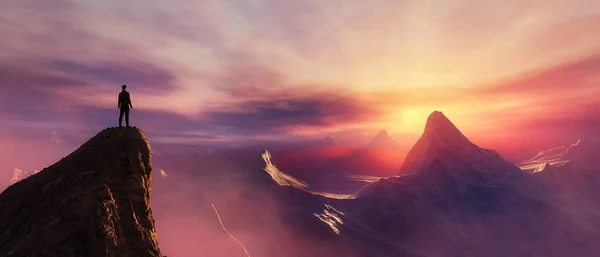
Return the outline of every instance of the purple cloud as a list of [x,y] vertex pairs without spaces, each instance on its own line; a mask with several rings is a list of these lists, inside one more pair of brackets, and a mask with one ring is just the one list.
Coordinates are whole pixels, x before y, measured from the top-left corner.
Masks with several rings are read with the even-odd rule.
[[261,95],[259,99],[243,100],[233,108],[220,107],[204,112],[203,118],[208,122],[230,127],[234,127],[244,130],[260,132],[267,134],[271,132],[279,132],[305,126],[312,127],[324,127],[368,120],[373,115],[377,113],[373,108],[357,98],[333,92],[295,95],[299,92],[286,92],[289,94],[271,94]]
[[483,90],[484,93],[495,95],[523,94],[540,93],[554,96],[574,92],[581,92],[581,90],[598,91],[597,75],[600,70],[600,54],[596,54],[585,58],[542,70],[523,74],[519,77],[511,80]]
[[64,60],[50,60],[43,66],[67,73],[74,77],[92,84],[111,84],[116,86],[123,84],[133,84],[141,86],[137,89],[144,92],[153,91],[164,93],[175,88],[174,82],[176,78],[174,74],[168,70],[149,62],[125,59],[121,61],[116,61],[110,62],[106,61],[95,63],[87,63]]
[[175,81],[175,75],[170,71],[148,63],[137,62],[133,66],[130,61],[116,62],[88,63],[59,60],[39,60],[27,62],[18,61],[19,66],[8,63],[0,64],[0,94],[1,106],[12,115],[25,117],[29,119],[37,119],[52,118],[53,112],[59,112],[66,108],[75,108],[78,104],[75,100],[77,96],[73,95],[68,98],[63,94],[58,94],[61,90],[84,89],[76,92],[85,92],[89,95],[95,95],[119,91],[122,84],[133,84],[137,86],[136,91],[141,94],[165,94],[176,88]]
[[209,123],[251,133],[268,135],[273,133],[290,132],[299,127],[306,127],[321,128],[330,126],[356,123],[368,121],[384,113],[380,104],[376,104],[363,96],[337,90],[325,84],[299,84],[291,83],[287,75],[270,66],[255,61],[252,56],[242,55],[231,55],[227,61],[228,65],[218,76],[214,76],[210,83],[215,90],[225,93],[228,98],[219,102],[211,103],[208,108],[204,108],[200,119]]
[[599,78],[600,66],[600,55],[593,55],[586,58],[532,73],[524,74],[520,77],[506,82],[500,83],[493,87],[477,90],[472,95],[480,99],[486,99],[490,102],[515,101],[524,103],[501,109],[496,116],[503,120],[505,128],[509,132],[505,137],[510,137],[520,145],[551,147],[555,145],[565,144],[581,138],[600,138],[600,105],[597,100],[600,96]]

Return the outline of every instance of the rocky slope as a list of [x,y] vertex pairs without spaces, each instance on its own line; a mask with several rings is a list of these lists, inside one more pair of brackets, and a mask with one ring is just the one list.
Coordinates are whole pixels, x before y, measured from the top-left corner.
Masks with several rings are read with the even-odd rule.
[[151,156],[149,143],[141,130],[134,128],[109,128],[99,133],[74,152],[57,163],[7,188],[0,196],[0,256],[58,256],[62,257],[77,256],[113,256],[117,257],[150,256],[161,256],[157,240],[150,204],[151,174]]

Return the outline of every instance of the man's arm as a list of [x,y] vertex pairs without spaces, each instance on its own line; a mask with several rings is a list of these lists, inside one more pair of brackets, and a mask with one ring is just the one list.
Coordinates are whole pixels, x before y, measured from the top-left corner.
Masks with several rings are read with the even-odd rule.
[[121,97],[119,93],[118,100],[118,107],[120,110],[121,102]]
[[128,100],[130,108],[133,108],[130,96],[130,94],[127,95],[129,102]]

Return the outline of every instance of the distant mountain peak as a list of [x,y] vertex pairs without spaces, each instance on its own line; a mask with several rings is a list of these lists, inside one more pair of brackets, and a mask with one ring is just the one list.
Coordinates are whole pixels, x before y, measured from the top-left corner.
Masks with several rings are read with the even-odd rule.
[[377,148],[390,149],[390,148],[394,149],[399,147],[399,144],[391,138],[386,130],[380,130],[376,136],[372,139],[368,146],[368,148]]
[[442,167],[446,171],[463,173],[463,171],[470,171],[487,173],[487,175],[498,174],[503,171],[512,171],[519,169],[503,159],[497,152],[479,147],[473,143],[441,112],[435,111],[428,117],[425,131],[407,155],[404,162],[401,167],[399,174],[405,174],[418,173],[425,170],[437,169],[432,166]]
[[328,136],[324,138],[323,137],[322,144],[327,147],[334,146],[338,146],[341,144],[333,138],[334,137]]
[[388,137],[388,133],[387,130],[380,130],[377,135],[377,137]]

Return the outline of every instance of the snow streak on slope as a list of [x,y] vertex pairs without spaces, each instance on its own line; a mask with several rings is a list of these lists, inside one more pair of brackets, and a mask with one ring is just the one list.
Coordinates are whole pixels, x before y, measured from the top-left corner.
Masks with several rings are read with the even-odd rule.
[[264,169],[278,185],[283,186],[287,186],[295,188],[314,195],[317,195],[332,199],[354,199],[356,195],[352,194],[337,194],[325,192],[318,192],[309,190],[309,185],[305,182],[285,173],[277,168],[272,162],[271,154],[266,150],[262,155],[262,157],[265,162],[266,166]]
[[[297,179],[279,170],[271,161],[271,154],[266,150],[262,155],[262,157],[265,162],[266,166],[264,169],[279,186],[287,186],[299,190],[308,194],[321,196],[323,200],[332,199],[342,200],[343,199],[354,199],[357,197],[353,194],[336,194],[324,192],[315,192],[309,190],[309,185],[303,181]],[[339,235],[340,231],[339,227],[343,226],[343,213],[337,210],[330,205],[324,204],[322,213],[313,212],[313,215],[319,219],[333,230],[333,232]]]
[[370,183],[378,181],[384,177],[373,176],[365,175],[352,174],[348,174],[347,177],[352,181],[362,182],[366,182]]
[[329,205],[325,205],[325,208],[323,213],[322,214],[314,213],[315,216],[325,223],[330,226],[334,233],[335,233],[340,236],[340,226],[344,224],[343,220],[342,218],[344,214],[333,207]]
[[265,161],[266,166],[264,169],[272,178],[275,182],[281,186],[290,186],[299,189],[305,189],[309,187],[305,182],[295,178],[281,171],[272,163],[271,158],[271,154],[266,150],[262,155],[263,160]]
[[214,204],[211,204],[212,207],[215,213],[222,228],[236,243],[240,245],[240,246],[244,251],[247,257],[251,257],[246,248],[240,241],[236,238],[226,229],[220,216]]
[[536,156],[530,159],[523,161],[518,165],[520,169],[527,171],[534,172],[538,172],[544,169],[545,164],[549,164],[555,167],[559,167],[562,166],[570,161],[569,155],[575,149],[583,143],[580,139],[577,143],[557,147],[539,152]]

